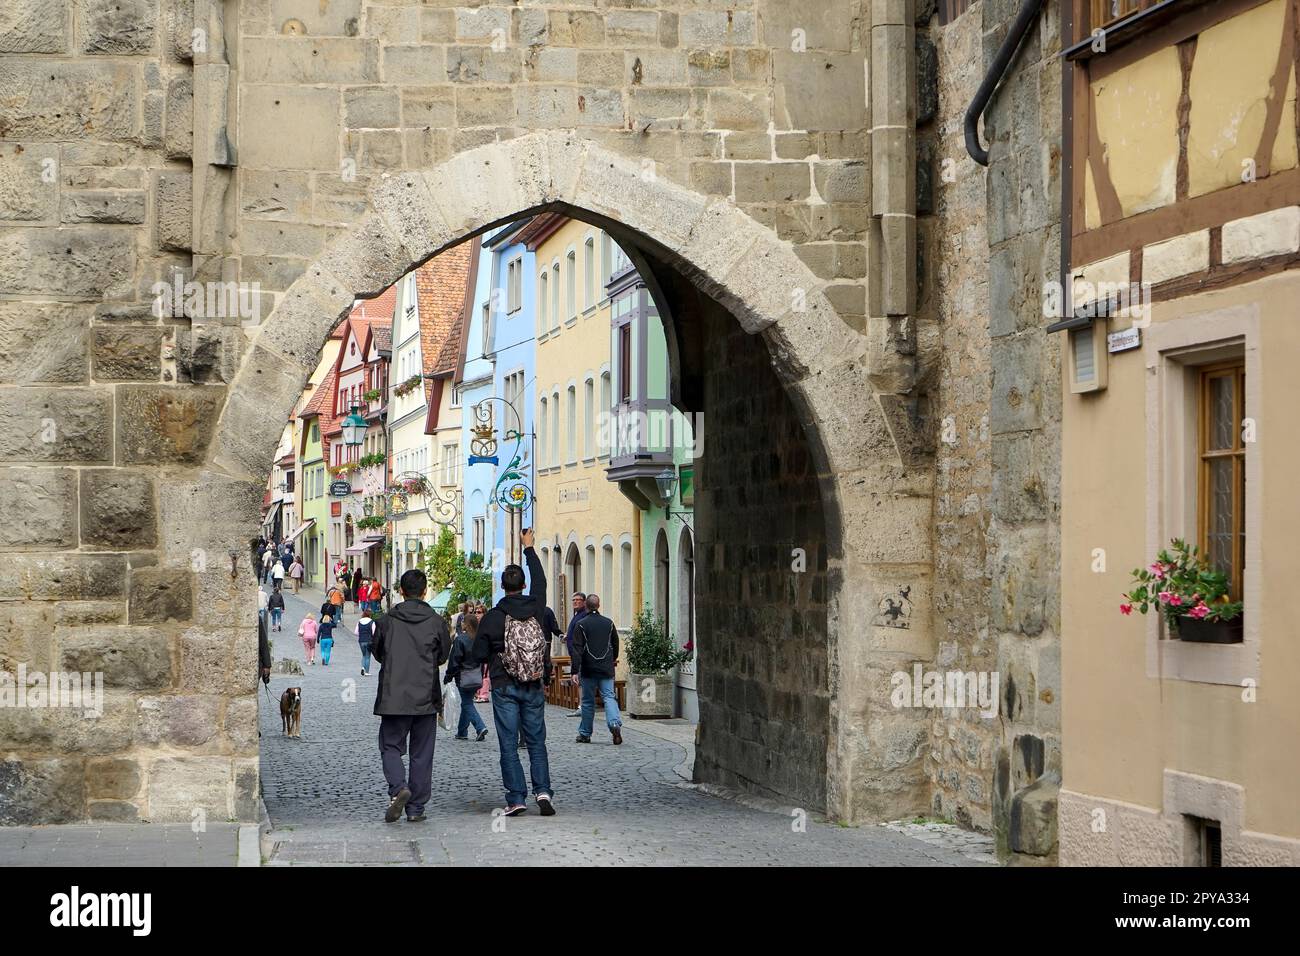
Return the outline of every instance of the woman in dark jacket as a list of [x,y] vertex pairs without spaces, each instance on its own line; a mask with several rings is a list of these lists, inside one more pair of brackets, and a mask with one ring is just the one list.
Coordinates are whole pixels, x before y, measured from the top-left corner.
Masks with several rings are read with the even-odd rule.
[[468,740],[468,726],[473,724],[478,742],[484,740],[488,732],[484,721],[477,711],[474,702],[475,695],[483,683],[483,665],[473,663],[472,646],[480,618],[472,612],[457,616],[459,630],[453,641],[443,684],[455,683],[462,704],[455,739]]
[[358,610],[360,609],[360,601],[362,600],[359,594],[359,590],[364,576],[360,568],[357,568],[352,575],[350,586],[352,599]]

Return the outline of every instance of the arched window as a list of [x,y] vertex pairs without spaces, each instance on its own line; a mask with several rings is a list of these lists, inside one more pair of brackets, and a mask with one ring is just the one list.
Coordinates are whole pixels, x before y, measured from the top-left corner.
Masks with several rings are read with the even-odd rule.
[[614,586],[614,554],[612,541],[605,541],[602,546],[601,558],[600,591],[606,615],[611,617],[615,616],[617,609],[617,603],[614,599],[615,595]]
[[632,545],[630,541],[625,541],[621,543],[620,554],[620,565],[619,572],[620,582],[618,606],[622,623],[626,627],[630,627],[641,608],[635,607],[635,596],[633,590],[632,571],[633,567],[632,552]]
[[595,305],[598,300],[596,281],[597,269],[594,237],[589,235],[585,240],[584,249],[584,279],[585,307],[590,308]]
[[561,322],[560,284],[561,280],[559,260],[553,262],[551,273],[550,303],[551,315],[551,330],[559,329]]
[[576,462],[577,429],[576,386],[570,385],[567,389],[566,425],[567,429],[566,442],[566,459],[568,463]]
[[559,442],[560,430],[560,404],[558,388],[552,391],[552,425],[549,461],[552,466],[558,466],[560,457],[560,446]]
[[583,438],[583,459],[590,459],[594,457],[595,451],[596,422],[594,412],[594,379],[589,376],[584,381]]
[[612,404],[611,379],[609,371],[602,371],[600,380],[599,410],[603,424],[600,431],[599,454],[606,457],[609,453],[612,442]]
[[539,276],[538,311],[538,325],[537,332],[539,336],[544,335],[548,329],[548,318],[547,314],[548,302],[548,273],[544,270]]
[[683,527],[679,541],[678,562],[678,631],[679,643],[682,647],[695,646],[695,593],[693,539],[689,527]]
[[545,396],[540,401],[540,409],[538,422],[539,436],[538,434],[539,455],[542,467],[546,467],[549,463],[547,459],[548,441],[549,436],[548,431],[549,424],[548,415],[548,400]]
[[565,263],[567,272],[566,292],[569,318],[576,318],[578,313],[578,307],[576,277],[577,271],[575,251],[571,250],[567,254]]
[[671,609],[670,562],[667,536],[662,528],[657,535],[655,549],[655,569],[654,573],[655,585],[654,610],[663,623],[665,632],[671,635]]

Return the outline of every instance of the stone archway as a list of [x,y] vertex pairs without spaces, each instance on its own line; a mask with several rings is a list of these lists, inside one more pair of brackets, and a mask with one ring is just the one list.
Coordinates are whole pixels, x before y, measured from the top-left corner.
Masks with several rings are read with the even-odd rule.
[[[899,664],[933,657],[926,614],[906,633],[871,623],[882,596],[905,584],[919,607],[929,605],[931,475],[910,450],[897,448],[868,379],[867,339],[842,322],[823,292],[825,285],[777,235],[723,199],[708,198],[662,177],[646,178],[635,161],[566,132],[545,132],[469,149],[427,171],[388,176],[371,192],[368,213],[294,282],[248,346],[212,439],[196,502],[235,498],[255,514],[266,462],[327,332],[357,296],[372,296],[443,249],[520,215],[555,209],[594,222],[629,240],[649,275],[677,285],[676,294],[705,297],[735,318],[737,342],[758,341],[784,391],[788,417],[802,428],[809,476],[819,491],[818,527],[825,546],[803,554],[795,532],[763,546],[767,561],[789,564],[792,574],[817,572],[812,598],[825,612],[827,706],[824,777],[811,791],[831,816],[846,821],[911,812],[926,802],[920,749],[927,730],[923,715],[889,709],[889,675]],[[233,560],[230,575],[206,575],[211,601],[239,612],[246,595]],[[241,552],[240,526],[228,510],[222,522],[198,522],[208,537],[197,546]],[[725,769],[727,740],[719,735],[715,764]],[[683,347],[670,329],[670,352],[679,364]],[[725,780],[753,779],[740,772]]]

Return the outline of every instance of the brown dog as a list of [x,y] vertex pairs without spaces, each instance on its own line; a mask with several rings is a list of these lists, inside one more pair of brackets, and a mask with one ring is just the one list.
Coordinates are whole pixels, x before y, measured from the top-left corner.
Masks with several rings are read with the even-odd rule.
[[287,737],[300,738],[301,724],[301,706],[302,700],[300,687],[289,687],[283,693],[280,700],[280,708],[284,733]]

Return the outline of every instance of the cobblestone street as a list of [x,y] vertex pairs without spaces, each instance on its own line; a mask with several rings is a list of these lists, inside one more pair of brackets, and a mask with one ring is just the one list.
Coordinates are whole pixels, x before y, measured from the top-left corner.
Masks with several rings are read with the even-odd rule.
[[[273,829],[264,847],[268,863],[498,864],[863,865],[977,865],[988,858],[963,847],[924,842],[884,827],[845,828],[809,820],[799,829],[794,815],[757,809],[693,789],[674,770],[688,755],[681,745],[626,724],[624,745],[615,749],[599,718],[591,746],[574,743],[577,721],[553,706],[547,714],[548,747],[558,815],[541,819],[531,802],[528,815],[507,819],[491,814],[503,798],[495,730],[482,742],[453,740],[453,730],[439,729],[434,761],[434,790],[425,824],[385,824],[381,819],[387,800],[377,752],[378,719],[372,713],[378,664],[369,678],[360,676],[360,653],[353,632],[357,614],[350,611],[329,667],[304,665],[303,676],[273,674],[270,689],[274,704],[263,693],[261,715],[263,792]],[[320,609],[317,594],[287,595],[284,631],[271,633],[274,659],[306,660],[296,632],[303,613]],[[278,696],[286,686],[303,687],[302,738],[287,740],[279,729]],[[479,710],[492,729],[489,704]]]

